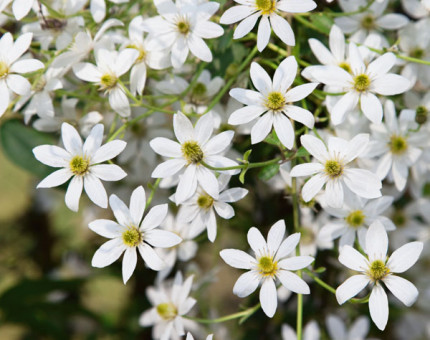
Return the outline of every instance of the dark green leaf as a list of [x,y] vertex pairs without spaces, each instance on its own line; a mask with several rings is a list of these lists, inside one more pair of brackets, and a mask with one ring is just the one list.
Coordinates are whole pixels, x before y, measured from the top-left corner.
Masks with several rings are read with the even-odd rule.
[[268,180],[277,174],[279,170],[280,166],[278,163],[274,163],[276,164],[271,164],[264,167],[262,169],[259,173],[258,176],[261,180]]
[[296,154],[296,157],[305,157],[309,155],[308,151],[302,146],[298,149],[298,150]]

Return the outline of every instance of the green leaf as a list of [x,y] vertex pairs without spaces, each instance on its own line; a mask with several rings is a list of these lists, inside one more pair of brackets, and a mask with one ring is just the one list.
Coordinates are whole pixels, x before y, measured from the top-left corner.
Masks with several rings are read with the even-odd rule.
[[261,171],[259,172],[258,177],[263,180],[268,180],[277,174],[279,170],[280,166],[278,163],[274,163],[276,164],[271,164],[264,167],[263,167]]
[[304,157],[309,156],[309,153],[302,145],[298,150],[296,154],[296,157]]
[[51,135],[39,132],[28,126],[24,125],[22,121],[18,119],[12,119],[4,122],[0,127],[0,141],[5,155],[15,164],[41,178],[46,177],[53,169],[39,162],[34,156],[32,150],[34,147],[45,144],[54,144],[54,140]]
[[248,161],[248,159],[252,151],[252,149],[247,150],[244,154],[243,159],[244,161]]
[[277,146],[281,144],[281,143],[278,137],[277,136],[275,131],[272,132],[272,133],[267,136],[264,140],[264,142],[269,143],[267,144],[275,145]]
[[242,170],[239,176],[239,180],[243,185],[245,182],[245,175],[248,169],[249,168],[246,168]]
[[320,274],[318,273],[322,273],[326,271],[326,268],[324,267],[320,267],[316,269],[315,268],[314,272]]

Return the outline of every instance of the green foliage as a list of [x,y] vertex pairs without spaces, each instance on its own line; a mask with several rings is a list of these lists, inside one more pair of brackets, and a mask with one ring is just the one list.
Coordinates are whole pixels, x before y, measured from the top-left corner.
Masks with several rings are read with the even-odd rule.
[[275,176],[279,171],[280,165],[277,163],[273,164],[271,164],[264,167],[262,169],[259,173],[258,175],[259,179],[266,181]]

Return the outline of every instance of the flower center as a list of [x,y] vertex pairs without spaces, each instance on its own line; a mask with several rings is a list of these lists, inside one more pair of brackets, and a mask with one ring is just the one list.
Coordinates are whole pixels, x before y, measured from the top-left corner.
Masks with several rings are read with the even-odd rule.
[[354,77],[354,89],[359,92],[363,92],[367,90],[370,86],[370,78],[365,74],[361,74]]
[[39,92],[43,91],[47,83],[47,82],[45,78],[46,77],[42,77],[36,81],[33,85],[33,88],[35,92]]
[[197,205],[201,208],[206,210],[213,206],[214,200],[214,199],[210,196],[206,194],[203,194],[199,196],[197,200]]
[[3,61],[0,61],[0,79],[5,78],[9,73],[9,67],[7,63]]
[[256,0],[256,2],[255,2],[257,10],[262,11],[263,16],[264,15],[266,15],[270,14],[276,10],[276,0]]
[[203,151],[202,150],[198,143],[194,141],[187,141],[182,145],[181,149],[184,157],[188,162],[188,163],[192,163],[196,164],[202,161],[204,157]]
[[190,28],[191,28],[189,23],[188,20],[184,19],[182,19],[178,21],[176,25],[177,25],[177,28],[178,32],[184,35],[186,35],[190,32]]
[[142,235],[138,228],[134,226],[130,227],[122,233],[122,239],[124,244],[129,247],[135,247],[139,245],[142,241]]
[[89,168],[89,159],[77,155],[72,158],[69,164],[70,168],[71,171],[76,175],[81,176],[88,172]]
[[389,145],[391,152],[395,155],[400,155],[405,153],[408,147],[408,144],[406,139],[402,136],[393,135],[390,139]]
[[427,122],[428,111],[426,107],[424,106],[418,106],[416,110],[416,114],[415,119],[416,122],[421,125]]
[[136,49],[139,53],[139,55],[137,59],[136,58],[136,63],[138,63],[144,60],[145,60],[146,54],[147,54],[145,50],[144,50],[142,46],[138,46],[136,44],[132,44],[127,46],[127,48],[129,48]]
[[258,267],[260,272],[263,276],[272,276],[277,272],[278,268],[277,262],[273,261],[273,258],[268,256],[264,256],[259,259],[258,263]]
[[328,176],[333,179],[338,177],[342,175],[343,171],[343,166],[339,161],[335,160],[327,160],[325,164],[325,171]]
[[391,217],[394,224],[398,227],[402,227],[406,225],[407,219],[402,210],[396,210],[392,216],[393,217]]
[[282,109],[285,105],[285,99],[282,93],[278,92],[270,92],[267,97],[266,102],[265,104],[267,108],[274,111],[278,111]]
[[200,82],[198,82],[193,88],[191,94],[191,101],[195,103],[204,102],[204,101],[206,97],[207,89],[206,85]]
[[358,228],[359,227],[364,223],[365,217],[364,213],[360,210],[355,210],[357,211],[353,211],[346,217],[346,221],[348,225],[354,228]]
[[341,62],[338,66],[340,67],[349,73],[351,73],[351,68],[349,64],[350,63],[345,62]]
[[381,260],[376,260],[371,263],[367,275],[374,281],[377,281],[382,279],[390,272],[389,268],[386,267],[385,263]]
[[410,53],[410,55],[411,57],[420,59],[424,56],[425,52],[423,49],[418,47],[418,48],[413,49]]
[[102,76],[100,80],[102,90],[107,90],[112,88],[116,85],[117,81],[118,80],[116,76],[112,74],[107,73],[103,75]]
[[364,29],[371,30],[375,28],[376,26],[376,21],[374,16],[370,14],[365,16],[364,16],[361,21],[361,24]]
[[165,320],[170,320],[175,318],[177,314],[177,308],[171,303],[164,303],[157,305],[156,309],[158,314]]

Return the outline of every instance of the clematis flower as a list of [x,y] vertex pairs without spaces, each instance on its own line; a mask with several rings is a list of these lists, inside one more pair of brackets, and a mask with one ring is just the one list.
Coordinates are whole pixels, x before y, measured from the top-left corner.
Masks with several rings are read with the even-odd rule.
[[336,289],[336,297],[339,304],[342,304],[356,295],[371,283],[372,287],[369,302],[370,315],[373,321],[380,330],[384,330],[387,324],[389,311],[387,296],[383,287],[382,283],[401,301],[407,306],[411,306],[418,297],[418,291],[414,285],[407,280],[395,275],[404,272],[414,265],[421,253],[423,248],[423,242],[411,242],[404,245],[395,251],[387,259],[388,241],[388,237],[384,227],[379,221],[375,221],[369,228],[366,237],[366,257],[350,246],[346,245],[340,250],[339,261],[345,266],[360,273],[349,278]]

